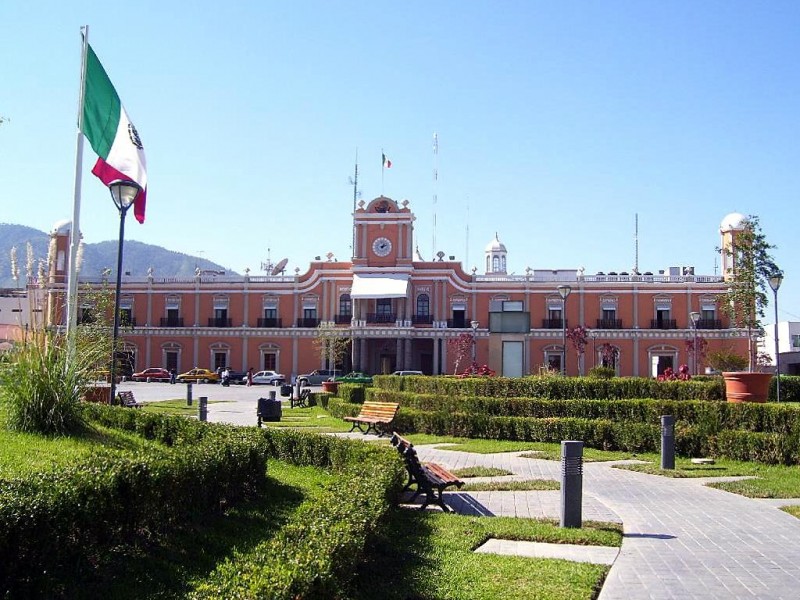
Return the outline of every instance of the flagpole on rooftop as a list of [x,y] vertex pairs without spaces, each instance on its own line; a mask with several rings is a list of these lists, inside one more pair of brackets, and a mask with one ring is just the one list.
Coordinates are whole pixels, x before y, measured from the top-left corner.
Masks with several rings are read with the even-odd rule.
[[80,85],[78,108],[74,190],[73,213],[70,234],[70,248],[68,265],[66,319],[66,331],[69,357],[74,356],[75,346],[75,333],[77,317],[77,253],[80,242],[80,211],[83,151],[83,116],[89,25],[81,26],[82,42]]
[[384,182],[385,160],[385,155],[384,150],[382,147],[381,169],[381,195],[383,198],[384,194]]

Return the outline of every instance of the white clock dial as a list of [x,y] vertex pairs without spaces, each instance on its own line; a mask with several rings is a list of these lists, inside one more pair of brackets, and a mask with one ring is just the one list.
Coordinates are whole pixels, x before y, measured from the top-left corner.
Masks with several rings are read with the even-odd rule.
[[392,245],[390,240],[384,237],[379,237],[374,240],[372,247],[373,251],[377,256],[381,257],[385,257],[390,253],[392,249]]

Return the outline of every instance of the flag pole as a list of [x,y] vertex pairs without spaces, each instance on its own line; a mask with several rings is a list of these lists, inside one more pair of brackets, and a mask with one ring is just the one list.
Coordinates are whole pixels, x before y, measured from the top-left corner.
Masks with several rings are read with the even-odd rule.
[[80,212],[83,148],[84,141],[83,134],[83,116],[89,25],[81,26],[82,42],[81,68],[77,123],[76,155],[75,164],[74,193],[72,224],[70,230],[70,243],[68,267],[66,315],[66,330],[69,358],[74,357],[75,347],[75,335],[77,316],[77,253],[80,242]]
[[384,149],[382,148],[381,171],[381,195],[383,198],[384,194],[384,182],[385,160],[385,156]]

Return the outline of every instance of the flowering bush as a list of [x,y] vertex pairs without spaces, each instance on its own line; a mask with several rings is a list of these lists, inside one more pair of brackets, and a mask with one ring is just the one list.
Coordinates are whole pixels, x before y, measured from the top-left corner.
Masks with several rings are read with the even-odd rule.
[[481,376],[482,377],[490,377],[495,376],[496,372],[490,368],[485,364],[479,367],[477,363],[473,362],[460,376],[461,378]]
[[679,380],[686,381],[691,379],[688,365],[682,364],[679,368],[678,372],[676,374],[671,367],[666,368],[662,374],[658,375],[657,380],[660,381],[672,381]]

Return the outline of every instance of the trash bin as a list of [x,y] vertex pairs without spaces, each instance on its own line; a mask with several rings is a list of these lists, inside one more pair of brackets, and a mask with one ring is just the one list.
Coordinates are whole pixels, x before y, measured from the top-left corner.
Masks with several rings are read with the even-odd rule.
[[262,421],[275,422],[279,422],[281,419],[281,402],[277,399],[262,398],[258,399],[257,415],[258,419],[258,426],[261,426]]
[[280,395],[283,397],[291,397],[292,393],[292,385],[290,384],[282,384],[280,387]]

